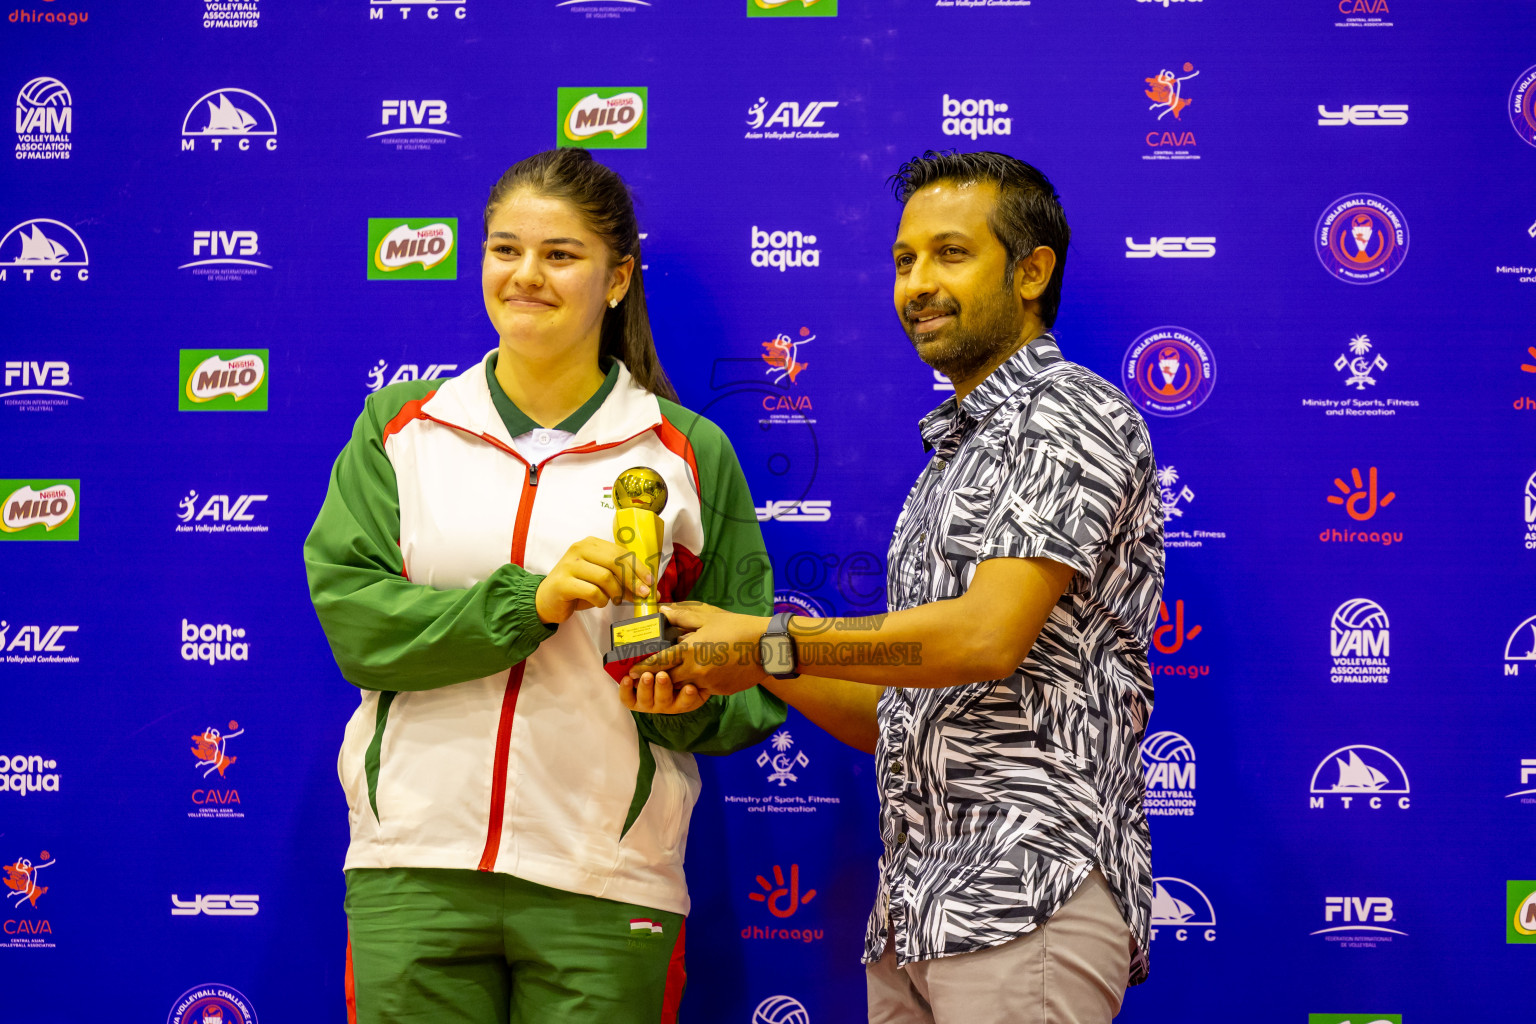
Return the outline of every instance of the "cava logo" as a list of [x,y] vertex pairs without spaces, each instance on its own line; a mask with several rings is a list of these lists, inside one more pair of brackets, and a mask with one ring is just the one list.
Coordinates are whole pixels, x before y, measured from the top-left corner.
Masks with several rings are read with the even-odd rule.
[[253,258],[261,255],[258,234],[253,230],[194,230],[192,240],[192,260],[177,267],[211,281],[239,281],[246,277],[257,275],[258,271],[272,269],[270,265]]
[[368,223],[369,261],[367,271],[367,280],[457,280],[456,218],[369,218]]
[[28,81],[19,92],[16,103],[16,131],[18,138],[14,153],[17,160],[68,160],[71,153],[72,113],[72,99],[66,85],[51,77],[39,77]]
[[759,17],[835,17],[838,12],[838,0],[747,0],[747,14],[748,18]]
[[205,29],[231,29],[258,28],[260,20],[260,0],[203,0],[204,11],[202,24]]
[[1536,146],[1536,66],[1532,66],[1520,74],[1512,87],[1507,104],[1507,111],[1514,129],[1521,139],[1529,145]]
[[[256,916],[259,911],[259,894],[219,894],[197,895],[184,899],[175,894],[171,894],[171,916],[236,916],[243,917]],[[209,1019],[206,1015],[197,1024],[201,1024]]]
[[36,625],[19,625],[7,643],[7,637],[13,627],[5,620],[0,620],[0,661],[9,664],[75,664],[80,661],[79,657],[69,654],[65,642],[69,635],[78,632],[78,625],[53,625],[45,627]]
[[438,20],[443,11],[452,10],[454,20],[465,20],[467,13],[466,0],[369,0],[369,21],[380,21],[384,19],[385,8],[395,8],[402,20],[409,20],[412,11],[419,8],[425,10],[418,14],[418,22],[423,16],[428,20]]
[[1407,933],[1387,925],[1396,923],[1394,902],[1390,897],[1380,896],[1355,897],[1351,896],[1326,896],[1324,904],[1324,927],[1311,932],[1311,936],[1324,936],[1326,940],[1343,948],[1376,948],[1379,944],[1390,943],[1397,936],[1406,937]]
[[0,540],[79,540],[79,480],[58,480],[46,482],[0,479],[0,495],[4,495],[0,510]]
[[757,521],[762,522],[770,521],[785,522],[828,522],[831,517],[831,502],[827,500],[783,500],[781,501],[770,501],[756,509]]
[[380,122],[382,129],[366,136],[371,139],[380,139],[382,144],[392,146],[398,151],[417,150],[428,150],[446,143],[449,138],[462,138],[459,134],[442,127],[449,123],[447,103],[442,99],[413,100],[382,100]]
[[1201,74],[1188,61],[1182,65],[1182,74],[1165,68],[1154,76],[1145,78],[1144,97],[1152,101],[1148,109],[1160,126],[1146,133],[1145,142],[1151,152],[1143,153],[1142,160],[1199,160],[1201,155],[1192,152],[1198,144],[1193,131],[1181,127],[1184,112],[1193,104],[1194,99],[1188,95],[1185,83]]
[[1389,683],[1390,626],[1387,614],[1378,603],[1362,598],[1345,601],[1333,613],[1330,632],[1331,683]]
[[0,755],[0,791],[18,794],[24,797],[29,793],[60,792],[60,778],[57,761],[36,755],[15,754],[10,756]]
[[0,924],[0,948],[54,948],[53,931],[48,918],[35,916],[39,913],[39,902],[54,886],[42,884],[41,877],[43,871],[54,866],[55,860],[47,850],[42,850],[36,860],[23,856],[10,863],[0,865],[0,879],[4,884],[4,894],[12,914]]
[[1536,616],[1532,616],[1517,626],[1508,639],[1504,653],[1504,675],[1509,676],[1519,676],[1521,664],[1536,662]]
[[1148,735],[1140,747],[1140,757],[1144,772],[1146,792],[1143,806],[1148,816],[1193,816],[1196,808],[1196,757],[1194,749],[1186,738],[1176,732],[1164,731]]
[[390,375],[388,361],[381,359],[368,373],[368,388],[370,392],[376,392],[382,387],[396,383],[430,379],[440,379],[457,370],[459,364],[427,364],[425,371],[417,364],[412,363],[400,364]]
[[1011,117],[999,116],[1008,113],[1010,107],[1006,102],[985,98],[951,98],[946,92],[941,99],[941,131],[947,136],[968,138],[974,141],[981,136],[1002,136],[1011,135]]
[[1390,807],[1406,810],[1410,805],[1408,778],[1402,766],[1391,754],[1375,746],[1353,745],[1336,750],[1325,757],[1313,773],[1310,790],[1309,808],[1324,809],[1330,806],[1338,806],[1348,810],[1364,807],[1374,810]]
[[1338,111],[1329,110],[1326,105],[1318,104],[1318,126],[1405,126],[1409,120],[1409,106],[1405,104],[1370,104],[1342,105]]
[[[235,720],[229,720],[224,731],[213,725],[191,735],[190,753],[195,757],[194,769],[204,781],[217,774],[218,778],[212,780],[214,784],[225,782],[228,769],[240,759],[229,752],[230,741],[244,735],[245,731]],[[191,792],[191,801],[195,809],[188,812],[188,818],[209,819],[242,819],[244,815],[238,789],[198,788]]]
[[1536,944],[1536,880],[1508,880],[1507,884],[1506,943]]
[[182,994],[173,1004],[165,1024],[258,1024],[257,1017],[249,999],[237,989],[223,984],[204,984],[193,988]]
[[58,408],[68,405],[70,400],[82,400],[84,396],[62,389],[73,386],[69,363],[62,361],[37,361],[7,360],[4,364],[4,391],[0,391],[0,398],[5,406],[25,412],[51,412]]
[[243,494],[233,497],[226,494],[213,494],[201,500],[197,491],[191,490],[180,502],[179,522],[175,529],[176,533],[267,533],[270,527],[256,523],[252,509],[258,503],[268,501],[268,494]]
[[268,407],[267,372],[268,349],[228,353],[217,350],[180,350],[180,388],[177,407],[183,411],[196,410],[218,411],[223,410],[266,411]]
[[1126,394],[1145,412],[1162,417],[1179,417],[1192,412],[1205,402],[1215,387],[1216,367],[1210,348],[1199,336],[1183,328],[1169,326],[1156,328],[1143,334],[1132,342],[1121,365]]
[[18,279],[26,282],[46,280],[57,282],[70,277],[82,282],[89,279],[89,257],[83,240],[71,227],[57,220],[38,218],[16,225],[0,239],[0,281]]
[[773,267],[784,273],[789,267],[820,267],[820,250],[814,247],[817,243],[817,236],[794,230],[786,231],[763,231],[754,224],[751,228],[751,264],[755,267]]
[[1145,243],[1139,243],[1127,235],[1125,239],[1125,258],[1147,259],[1156,257],[1165,258],[1186,258],[1205,259],[1212,258],[1216,255],[1215,236],[1178,236],[1152,237]]
[[647,87],[623,88],[559,87],[557,98],[557,146],[562,148],[577,146],[588,148],[628,148],[643,149],[647,147],[648,120]]
[[181,152],[195,151],[200,140],[219,152],[226,142],[240,151],[255,149],[275,150],[277,146],[277,126],[272,111],[260,97],[244,89],[226,88],[205,94],[194,103],[184,118],[181,131]]
[[777,104],[771,114],[766,114],[770,103],[765,96],[760,98],[749,107],[745,138],[750,140],[767,139],[781,140],[792,139],[835,139],[841,137],[838,131],[819,131],[807,129],[827,129],[827,124],[822,118],[826,112],[839,106],[838,101],[812,101],[802,104],[797,101],[784,101]]
[[249,643],[244,640],[247,630],[226,624],[214,624],[196,625],[182,618],[181,627],[181,659],[191,662],[204,662],[211,666],[226,661],[249,661]]
[[1344,17],[1334,22],[1335,27],[1348,28],[1372,28],[1393,27],[1393,23],[1379,15],[1390,15],[1389,0],[1324,0],[1324,2],[1336,5],[1337,14]]
[[1320,216],[1314,234],[1314,244],[1321,263],[1337,280],[1360,285],[1377,283],[1392,275],[1402,264],[1407,254],[1409,242],[1408,229],[1402,213],[1389,201],[1373,194],[1359,193],[1339,198]]
[[1160,930],[1169,929],[1174,940],[1182,942],[1197,938],[1209,942],[1216,941],[1216,922],[1213,905],[1207,896],[1193,883],[1174,877],[1155,877],[1151,909],[1151,936],[1154,941],[1158,938]]

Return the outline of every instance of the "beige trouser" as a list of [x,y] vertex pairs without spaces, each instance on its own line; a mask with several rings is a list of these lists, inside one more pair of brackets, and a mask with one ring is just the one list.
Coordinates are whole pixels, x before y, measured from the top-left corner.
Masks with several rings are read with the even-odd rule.
[[1107,1024],[1119,1010],[1128,981],[1132,944],[1130,933],[1099,870],[1094,870],[1070,899],[1044,924],[1017,939],[975,952],[915,962],[899,969],[890,945],[880,960],[866,967],[870,1024]]

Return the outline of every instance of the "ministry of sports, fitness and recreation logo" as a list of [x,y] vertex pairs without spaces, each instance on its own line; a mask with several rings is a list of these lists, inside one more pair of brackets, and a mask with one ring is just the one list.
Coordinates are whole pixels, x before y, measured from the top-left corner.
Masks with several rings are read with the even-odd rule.
[[1122,374],[1126,393],[1143,412],[1162,417],[1179,417],[1193,411],[1206,401],[1214,387],[1217,367],[1209,347],[1198,335],[1181,327],[1163,326],[1146,332],[1133,341],[1122,363]]
[[223,88],[209,92],[193,103],[184,118],[181,130],[181,152],[196,151],[199,138],[205,141],[218,152],[227,141],[234,150],[247,151],[254,149],[276,150],[277,146],[277,128],[275,118],[269,106],[255,93],[240,88]]
[[835,17],[838,12],[838,0],[747,0],[747,17]]
[[368,260],[366,276],[368,280],[457,280],[457,218],[368,218]]
[[1348,810],[1362,808],[1377,810],[1392,806],[1404,811],[1410,807],[1410,788],[1405,769],[1390,753],[1378,747],[1365,745],[1352,745],[1336,750],[1324,757],[1313,773],[1310,788],[1309,808],[1324,809],[1334,804]]
[[1161,929],[1170,929],[1172,937],[1180,942],[1202,937],[1204,941],[1215,941],[1217,936],[1213,904],[1199,887],[1185,880],[1170,876],[1155,878],[1150,917],[1152,939],[1157,940]]
[[1331,683],[1389,683],[1390,623],[1385,609],[1375,602],[1364,598],[1346,600],[1334,611],[1330,627]]
[[79,479],[59,480],[0,480],[0,540],[46,540],[73,541],[79,539],[79,505],[80,483]]
[[183,411],[266,411],[268,407],[268,369],[269,349],[255,350],[180,350],[180,384],[178,396],[178,408]]
[[175,1000],[165,1024],[258,1024],[257,1017],[250,1000],[237,989],[223,984],[207,983],[188,990]]
[[68,160],[71,153],[72,113],[72,99],[67,87],[56,78],[38,77],[27,82],[19,92],[16,103],[16,122],[17,142],[14,155],[17,160]]
[[[56,282],[71,277],[82,282],[89,279],[89,256],[82,238],[74,229],[60,221],[46,218],[35,218],[18,224],[0,238],[0,281],[17,280],[27,282],[47,280]],[[72,274],[61,268],[76,268]]]
[[1536,146],[1536,66],[1532,66],[1520,74],[1509,93],[1508,111],[1512,125],[1519,137],[1529,145]]
[[559,87],[557,98],[557,147],[610,148],[647,148],[649,104],[647,87]]
[[1403,215],[1391,202],[1380,196],[1367,193],[1357,193],[1344,196],[1332,203],[1320,217],[1313,237],[1319,258],[1325,268],[1338,279],[1353,284],[1374,284],[1386,279],[1400,267],[1406,256],[1409,244],[1408,226]]

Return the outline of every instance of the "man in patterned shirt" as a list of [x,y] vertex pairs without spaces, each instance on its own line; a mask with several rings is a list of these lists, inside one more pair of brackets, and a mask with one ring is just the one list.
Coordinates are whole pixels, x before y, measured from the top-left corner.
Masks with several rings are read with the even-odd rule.
[[[690,701],[763,683],[839,739],[875,753],[884,844],[878,900],[868,926],[865,951],[871,1022],[1103,1024],[1118,1012],[1126,986],[1146,979],[1152,884],[1139,751],[1154,697],[1147,655],[1163,583],[1162,514],[1147,428],[1126,398],[1096,374],[1063,359],[1052,334],[1070,231],[1052,185],[1036,168],[1000,153],[929,154],[905,164],[892,180],[903,211],[894,248],[896,310],[921,359],[951,379],[957,392],[919,423],[930,456],[898,518],[888,556],[888,614],[874,619],[757,618],[692,604],[669,607],[671,621],[693,631],[686,643],[636,668],[640,691],[682,689]],[[703,645],[722,643],[746,656],[712,659]]]

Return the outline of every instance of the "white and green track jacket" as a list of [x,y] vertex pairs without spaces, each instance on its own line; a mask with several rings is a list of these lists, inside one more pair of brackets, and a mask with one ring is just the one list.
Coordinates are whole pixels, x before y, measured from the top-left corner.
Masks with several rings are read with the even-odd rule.
[[612,535],[611,485],[623,469],[646,465],[661,474],[669,488],[660,587],[663,600],[697,599],[745,613],[768,614],[772,604],[771,573],[745,479],[728,440],[714,424],[635,385],[622,363],[612,363],[603,389],[558,428],[575,432],[566,448],[532,466],[513,450],[509,428],[534,428],[493,382],[494,354],[457,378],[393,384],[369,397],[350,440],[336,461],[326,497],[304,549],[312,600],[343,676],[364,692],[346,729],[338,767],[350,808],[351,841],[345,868],[430,867],[503,872],[555,888],[681,913],[690,909],[682,865],[689,819],[701,785],[691,752],[728,753],[760,741],[783,721],[784,705],[758,687],[677,717],[634,714],[622,707],[601,659],[611,621],[633,613],[628,605],[579,612],[555,629],[537,619],[535,587],[575,540]]

